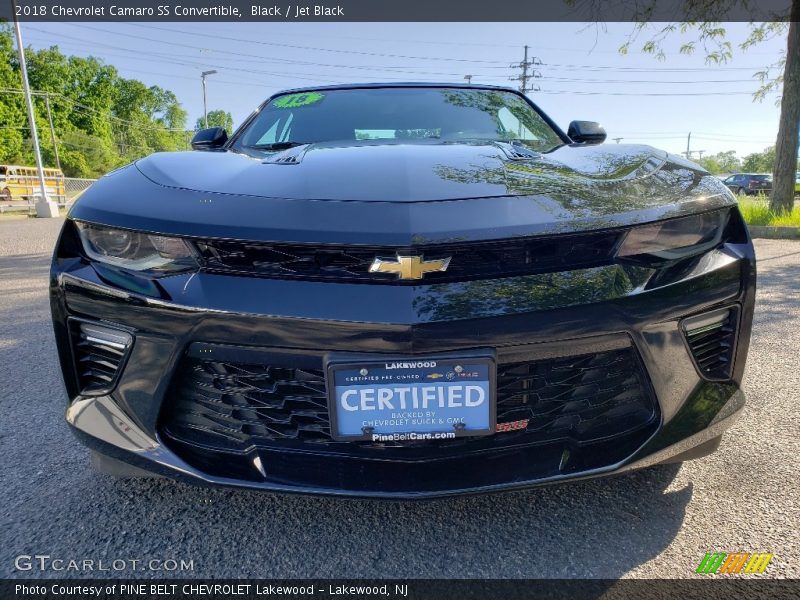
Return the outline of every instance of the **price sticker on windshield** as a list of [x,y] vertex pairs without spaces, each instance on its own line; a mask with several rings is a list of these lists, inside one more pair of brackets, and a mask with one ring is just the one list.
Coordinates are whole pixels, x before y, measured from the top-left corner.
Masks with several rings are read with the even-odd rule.
[[293,108],[297,108],[318,103],[325,97],[324,94],[316,92],[309,92],[305,93],[301,93],[285,95],[280,97],[273,101],[273,107],[284,109]]

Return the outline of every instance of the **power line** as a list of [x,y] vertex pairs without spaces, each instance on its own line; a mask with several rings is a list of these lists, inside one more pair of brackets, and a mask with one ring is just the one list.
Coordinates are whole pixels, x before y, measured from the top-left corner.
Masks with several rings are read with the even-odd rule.
[[[160,61],[178,65],[199,68],[210,66],[217,68],[288,79],[299,79],[316,82],[339,83],[347,80],[337,79],[328,79],[324,76],[315,73],[267,71],[225,66],[197,60],[190,57],[190,61],[174,59],[185,55],[169,54],[131,49],[107,44],[97,43],[92,46],[101,46],[113,48],[137,55],[132,57],[109,53],[105,54],[113,56],[119,56],[132,60],[150,62],[146,57],[151,56],[158,57]],[[747,79],[693,80],[671,80],[667,81],[651,80],[637,80],[570,78],[543,76],[542,79],[555,82],[568,83],[619,84],[645,84],[688,85],[714,83],[747,83],[752,81]],[[464,77],[461,73],[421,71],[407,69],[403,70],[396,70],[392,67],[378,67],[363,65],[321,65],[339,68],[380,70],[391,70],[395,73],[402,73],[428,75],[438,75],[450,77]],[[187,79],[195,79],[190,77],[115,66],[116,69],[168,77]],[[219,79],[220,83],[260,86],[263,84],[240,81],[230,81]],[[504,81],[505,77],[481,75],[480,78],[485,81]],[[365,79],[373,79],[385,81],[393,78],[384,76],[359,75]],[[542,64],[535,58],[527,62],[529,67]],[[241,60],[239,59],[220,57],[213,60]],[[68,35],[60,34],[65,39],[78,39]],[[522,63],[517,63],[513,67],[520,68]],[[525,86],[528,90],[527,81],[531,76],[527,76]],[[539,74],[535,71],[534,75],[538,78]],[[306,64],[308,61],[297,61]],[[563,91],[562,93],[578,93]],[[33,27],[28,28],[43,31]],[[81,45],[80,50],[86,49]],[[514,80],[521,80],[517,76]]]
[[548,94],[596,95],[601,96],[640,96],[671,97],[694,96],[719,96],[742,95],[752,95],[753,91],[737,91],[715,92],[688,92],[690,93],[674,92],[657,93],[653,92],[615,92],[593,91],[559,90],[547,90],[539,93]]
[[[274,59],[282,63],[315,66],[364,70],[379,70],[400,73],[461,77],[463,73],[448,73],[414,70],[403,67],[367,65],[354,65],[321,63],[284,59]],[[201,58],[173,53],[163,53],[122,47],[99,43],[94,43],[92,47],[101,46],[119,50],[137,55],[139,58],[132,57],[133,60],[142,60],[140,56],[156,56],[163,62],[168,62],[185,66],[205,66],[211,64]],[[315,75],[313,74],[292,72],[259,71],[215,65],[219,68],[225,68],[233,70],[241,70],[265,74],[301,78],[300,75]],[[265,60],[259,57],[252,60],[245,60],[240,57],[252,57],[257,55],[236,53],[236,57],[214,57],[213,61],[226,60],[239,62],[254,62],[261,63]],[[52,34],[41,29],[33,27],[27,28],[50,35],[56,35],[61,38],[82,41],[78,38],[64,34]],[[485,79],[506,79],[501,76],[480,75]],[[190,63],[175,60],[175,58],[184,58],[194,62]],[[86,47],[82,44],[81,49],[86,51]],[[209,50],[213,52],[225,52],[223,51]]]
[[[66,96],[57,92],[51,92],[39,90],[31,90],[32,96],[47,96],[68,102],[80,111],[81,110],[102,116],[118,122],[124,123],[138,127],[171,131],[178,131],[182,132],[191,131],[181,128],[176,128],[168,127],[164,124],[154,123],[140,123],[116,116],[108,112],[85,105]],[[0,94],[23,94],[23,90],[15,88],[0,88]]]
[[[328,79],[330,74],[323,75],[312,73],[255,70],[238,67],[224,67],[220,65],[211,65],[200,57],[133,49],[101,43],[94,43],[92,47],[99,46],[120,50],[137,55],[133,60],[144,60],[142,56],[156,56],[163,62],[200,68],[210,66],[291,79],[302,79],[323,82],[340,82],[341,80]],[[333,64],[287,59],[268,58],[250,54],[235,52],[233,57],[214,57],[215,61],[223,60],[244,62],[243,57],[256,57],[246,62],[262,62],[267,61],[344,69],[367,70],[418,75],[429,75],[462,78],[462,73],[431,71],[392,66],[376,65]],[[733,83],[742,83],[752,81],[743,79],[693,80],[672,80],[666,81],[650,80],[572,78],[541,76],[545,79],[566,83],[651,84],[668,84]],[[85,49],[82,39],[60,33],[56,34],[34,27],[28,28],[49,35],[57,35],[62,38],[76,40],[82,43],[81,49]],[[630,72],[641,72],[652,73],[651,69],[641,69],[629,70],[625,67],[598,67],[596,69],[621,69]],[[559,65],[543,64],[538,58],[525,61],[530,69],[534,65],[546,67]],[[482,80],[503,81],[504,76],[480,75]],[[198,46],[182,45],[193,49],[230,53],[226,51],[202,48]],[[361,75],[362,78],[384,80],[390,79],[385,76],[378,77]],[[521,68],[522,63],[515,63],[511,68]],[[706,73],[708,69],[697,69],[693,71]],[[537,71],[533,73],[537,78],[542,75]],[[193,62],[187,62],[175,58],[183,58]],[[566,68],[576,65],[560,65]],[[513,80],[521,80],[519,75]],[[160,41],[166,45],[172,43]],[[499,67],[483,67],[493,69]]]
[[[439,57],[421,56],[351,50],[324,48],[274,42],[268,42],[261,40],[243,40],[237,37],[223,36],[217,34],[197,33],[162,27],[151,26],[147,27],[168,32],[202,37],[206,39],[211,38],[241,43],[244,41],[255,44],[276,47],[324,52],[370,56],[381,58],[392,58],[469,63],[497,64],[505,61],[457,58],[453,57]],[[151,37],[139,36],[130,33],[116,32],[88,25],[79,25],[72,23],[66,23],[69,25],[116,35],[121,35],[150,42],[155,42],[198,49],[207,49],[171,41],[166,43]],[[219,52],[236,55],[241,53],[229,51],[215,50]],[[129,24],[133,26],[141,26],[135,23]]]
[[[216,34],[192,32],[178,29],[133,23],[128,24],[132,26],[206,38],[212,38],[243,43],[327,52],[383,57],[424,60],[434,60],[491,64],[501,63],[504,61],[493,61],[447,57],[413,56],[383,53],[315,47],[247,39]],[[763,65],[755,67],[712,67],[704,68],[654,67],[649,68],[633,67],[618,67],[608,66],[547,63],[548,66],[571,69],[599,69],[636,70],[642,72],[662,71],[667,72],[696,71],[704,72],[722,70],[740,70],[763,69]],[[108,33],[114,33],[95,27],[89,27]],[[140,39],[152,39],[139,36],[134,36]],[[131,36],[133,34],[121,34]]]

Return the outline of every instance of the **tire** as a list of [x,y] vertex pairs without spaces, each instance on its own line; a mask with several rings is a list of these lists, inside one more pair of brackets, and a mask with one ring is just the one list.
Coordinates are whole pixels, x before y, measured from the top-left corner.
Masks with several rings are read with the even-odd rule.
[[0,201],[5,202],[11,202],[12,200],[12,195],[10,189],[6,188],[2,190],[0,190]]
[[747,192],[744,187],[739,187],[736,192],[737,196],[742,197],[743,197],[747,196]]

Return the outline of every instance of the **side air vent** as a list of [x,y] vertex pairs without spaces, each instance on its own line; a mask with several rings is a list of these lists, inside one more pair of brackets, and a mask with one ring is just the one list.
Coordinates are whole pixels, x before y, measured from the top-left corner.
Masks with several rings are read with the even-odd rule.
[[73,320],[70,324],[73,346],[73,354],[79,386],[82,394],[98,394],[110,391],[116,382],[120,370],[128,354],[134,338],[127,332],[85,322]]
[[735,348],[738,313],[737,307],[730,307],[689,318],[683,321],[682,326],[690,349],[698,369],[705,378],[713,380],[729,380],[732,375],[733,357]]

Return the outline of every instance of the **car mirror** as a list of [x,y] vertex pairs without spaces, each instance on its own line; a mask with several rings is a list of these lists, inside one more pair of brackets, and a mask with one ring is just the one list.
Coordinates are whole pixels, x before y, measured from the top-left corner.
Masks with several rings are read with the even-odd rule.
[[198,131],[193,137],[191,141],[192,150],[211,150],[218,149],[224,146],[228,139],[227,131],[221,127],[213,127]]
[[573,142],[590,145],[603,143],[607,136],[605,129],[599,123],[591,121],[576,121],[571,122],[569,126],[567,135]]

